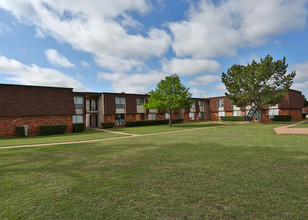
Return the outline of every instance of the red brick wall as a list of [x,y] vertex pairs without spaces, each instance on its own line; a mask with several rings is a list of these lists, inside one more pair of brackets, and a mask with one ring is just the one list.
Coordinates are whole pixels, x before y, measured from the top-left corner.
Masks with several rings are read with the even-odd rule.
[[104,122],[115,122],[115,115],[104,115]]
[[233,116],[233,111],[227,111],[229,112],[225,112],[225,116]]
[[290,112],[290,113],[292,116],[292,120],[297,120],[302,119],[302,110],[300,109],[293,109],[295,110],[291,109]]
[[160,113],[162,114],[157,113],[156,116],[156,120],[165,120],[165,113]]
[[218,121],[218,112],[211,112],[210,115],[210,120],[214,121]]
[[136,114],[126,114],[125,117],[125,121],[136,121]]
[[66,133],[67,132],[72,132],[73,130],[72,116],[70,115],[66,115],[68,116],[28,116],[20,117],[16,116],[8,117],[0,117],[0,137],[13,136],[15,136],[14,126],[18,126],[29,125],[29,135],[38,135],[39,133],[38,126],[41,125],[48,125],[63,124],[67,125]]

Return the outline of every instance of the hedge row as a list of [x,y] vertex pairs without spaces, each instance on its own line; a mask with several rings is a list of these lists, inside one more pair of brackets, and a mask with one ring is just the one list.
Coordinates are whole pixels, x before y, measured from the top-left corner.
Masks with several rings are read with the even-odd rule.
[[291,121],[292,119],[292,115],[275,115],[273,119],[273,121]]
[[220,117],[222,121],[244,121],[245,117],[246,116],[222,116]]
[[58,134],[62,134],[66,132],[66,125],[42,125],[38,127],[39,129],[40,136],[41,135],[47,135]]
[[15,126],[14,128],[16,135],[20,137],[24,137],[25,135],[25,131],[24,126]]
[[[169,124],[169,120],[167,119],[163,120],[157,120],[141,121],[133,121],[127,122],[125,123],[126,127],[134,127],[139,126],[156,125],[165,124]],[[183,119],[174,119],[173,118],[172,123],[181,123],[185,120]]]
[[307,114],[308,113],[304,112],[302,114],[302,119],[305,119]]
[[74,123],[73,126],[73,132],[83,132],[85,128],[85,127],[84,123]]
[[101,127],[104,128],[113,128],[115,123],[113,122],[104,122],[106,123],[101,123]]

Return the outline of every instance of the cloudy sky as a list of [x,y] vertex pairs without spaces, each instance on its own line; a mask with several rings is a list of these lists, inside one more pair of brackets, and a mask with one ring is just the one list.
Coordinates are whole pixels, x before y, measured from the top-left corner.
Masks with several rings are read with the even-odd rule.
[[308,0],[164,0],[21,0],[0,0],[0,83],[72,87],[77,91],[114,92],[145,93],[155,88],[156,84],[167,75],[177,73],[185,85],[189,87],[194,97],[223,95],[226,89],[221,82],[221,74],[234,64],[245,64],[270,54],[276,59],[281,59],[285,56],[289,65],[288,71],[296,70],[297,75],[292,88],[300,90],[308,97],[308,35],[307,18]]

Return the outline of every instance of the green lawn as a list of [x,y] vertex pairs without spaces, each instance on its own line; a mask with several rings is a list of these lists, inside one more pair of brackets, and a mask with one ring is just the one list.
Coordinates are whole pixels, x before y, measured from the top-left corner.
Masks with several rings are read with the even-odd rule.
[[212,121],[202,121],[204,122],[200,122],[180,123],[176,123],[171,126],[173,127],[168,127],[170,126],[166,124],[160,125],[145,126],[133,127],[128,127],[112,128],[108,128],[108,130],[114,131],[123,132],[131,134],[146,134],[162,132],[175,131],[179,130],[190,129],[208,127],[218,126],[222,124]]
[[36,136],[26,137],[4,138],[0,138],[0,148],[6,146],[22,145],[37,144],[52,143],[65,142],[80,141],[84,140],[103,139],[113,137],[123,136],[122,135],[114,134],[106,132],[94,130],[85,130],[84,132],[78,133],[71,133],[58,135]]
[[134,137],[125,139],[79,144],[0,150],[0,219],[6,219],[308,219],[307,187],[308,177],[308,135],[276,135],[273,130],[276,124],[266,124],[248,123],[246,124],[235,124],[185,132]]
[[305,122],[301,124],[299,124],[295,126],[289,127],[292,128],[308,128],[308,121]]

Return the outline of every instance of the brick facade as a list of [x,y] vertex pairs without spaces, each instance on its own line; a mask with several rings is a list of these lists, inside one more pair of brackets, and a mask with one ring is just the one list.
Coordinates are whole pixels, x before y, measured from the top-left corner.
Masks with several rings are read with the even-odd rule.
[[50,125],[63,124],[67,125],[66,132],[72,132],[73,130],[72,116],[67,115],[65,116],[23,116],[25,117],[19,116],[14,116],[0,117],[0,137],[4,137],[15,136],[14,126],[18,126],[29,125],[29,134],[30,136],[39,134],[38,126],[43,125]]

